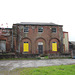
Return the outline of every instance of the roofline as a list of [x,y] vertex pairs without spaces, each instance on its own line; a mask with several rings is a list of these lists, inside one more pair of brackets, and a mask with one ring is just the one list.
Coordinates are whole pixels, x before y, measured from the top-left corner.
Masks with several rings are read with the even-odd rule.
[[63,33],[67,33],[69,32],[63,31]]
[[22,26],[26,25],[31,26],[29,25],[36,26],[59,26],[63,27],[63,25],[53,25],[49,24],[51,25],[47,24],[46,25],[44,24],[12,24],[15,25],[24,25]]
[[0,28],[1,29],[13,29],[11,28]]

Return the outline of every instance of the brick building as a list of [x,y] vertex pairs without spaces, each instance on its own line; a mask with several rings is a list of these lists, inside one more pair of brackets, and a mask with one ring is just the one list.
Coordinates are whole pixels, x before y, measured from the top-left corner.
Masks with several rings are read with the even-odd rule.
[[[67,48],[63,48],[66,46],[66,47],[69,45],[65,45],[65,40],[66,40],[63,35],[64,35],[66,36],[63,31],[63,25],[59,25],[52,23],[43,23],[27,22],[23,22],[14,24],[13,23],[13,27],[12,28],[8,28],[2,29],[1,27],[0,32],[0,51],[1,51],[3,47],[5,49],[2,51],[9,52],[13,52],[11,51],[16,52],[18,52],[22,54],[42,54],[57,53],[63,53],[67,52],[67,53],[69,52],[69,48],[65,49]],[[67,41],[68,43],[68,39],[67,37]]]
[[30,53],[35,54],[43,54],[50,53],[63,52],[63,26],[62,25],[58,25],[53,23],[32,23],[28,22],[30,23],[24,22],[20,22],[22,23],[13,24],[13,38],[14,44],[13,42],[14,48],[14,50],[16,50],[21,53],[25,53],[32,54]]
[[11,52],[11,48],[12,40],[12,28],[0,28],[0,52]]

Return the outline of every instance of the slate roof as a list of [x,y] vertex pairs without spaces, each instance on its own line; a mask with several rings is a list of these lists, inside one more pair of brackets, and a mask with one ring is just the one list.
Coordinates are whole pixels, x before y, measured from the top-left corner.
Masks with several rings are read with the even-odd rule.
[[75,41],[70,41],[71,44],[75,45]]
[[20,22],[22,23],[17,23],[12,25],[39,25],[48,26],[52,26],[50,25],[55,26],[62,26],[64,25],[59,25],[51,22],[49,23],[36,22]]

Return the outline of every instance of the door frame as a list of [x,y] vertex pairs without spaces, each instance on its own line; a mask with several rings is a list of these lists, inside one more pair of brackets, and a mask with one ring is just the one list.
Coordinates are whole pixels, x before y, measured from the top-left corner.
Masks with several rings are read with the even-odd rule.
[[[43,42],[38,42],[38,52],[39,54],[43,54],[43,46]],[[42,46],[42,48],[41,53],[39,47],[40,46]]]
[[[27,42],[23,42],[23,52],[28,53],[29,51],[29,43]],[[25,44],[27,46],[25,51]]]

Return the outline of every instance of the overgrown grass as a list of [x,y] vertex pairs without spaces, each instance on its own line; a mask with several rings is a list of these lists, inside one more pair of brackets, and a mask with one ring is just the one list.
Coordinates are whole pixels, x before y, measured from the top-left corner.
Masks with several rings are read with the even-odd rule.
[[75,75],[75,65],[62,65],[58,66],[51,66],[45,67],[31,68],[23,68],[21,72],[20,71],[20,75]]
[[47,56],[42,57],[44,58],[40,57],[28,58],[4,58],[0,59],[1,60],[37,60],[46,59],[44,60],[49,59],[71,59],[71,57],[61,57],[57,58],[59,57],[53,58],[48,58],[48,56]]
[[4,59],[0,59],[1,60],[34,60],[39,58],[2,58]]

